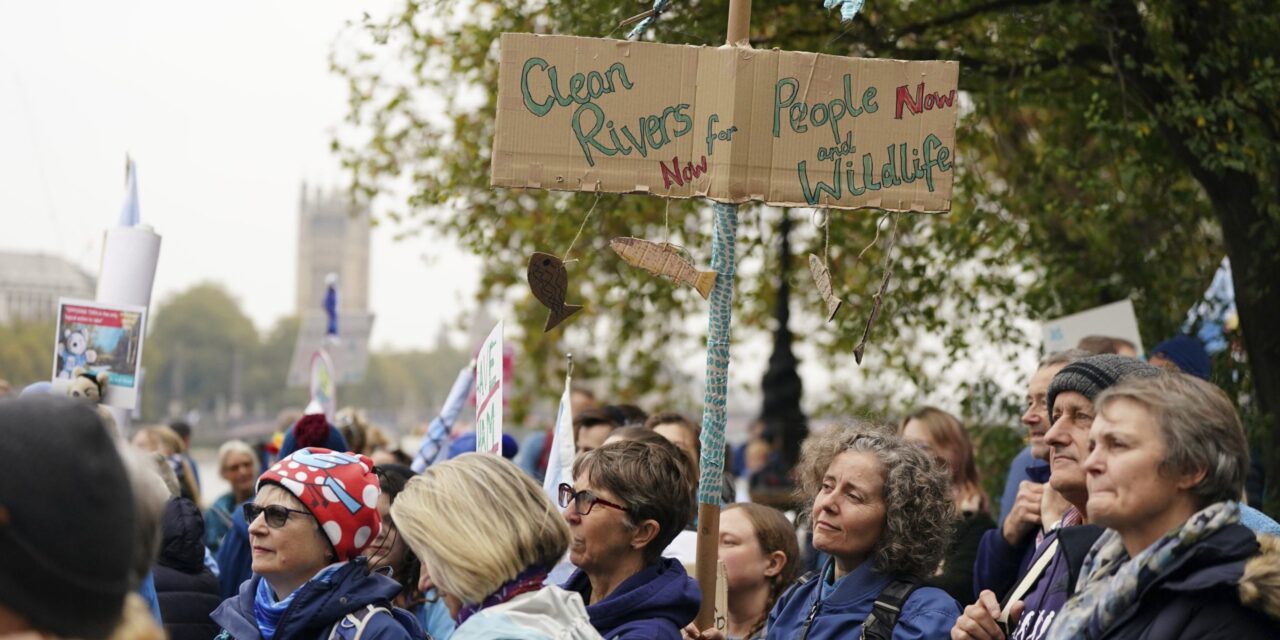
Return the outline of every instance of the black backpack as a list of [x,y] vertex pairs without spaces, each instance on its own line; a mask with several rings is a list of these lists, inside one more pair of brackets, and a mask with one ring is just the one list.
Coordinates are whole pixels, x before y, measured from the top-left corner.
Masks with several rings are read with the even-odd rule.
[[[874,603],[871,614],[864,620],[861,630],[860,640],[891,640],[892,634],[905,603],[915,590],[925,585],[916,581],[892,579],[881,592]],[[801,630],[800,640],[807,640],[809,629],[820,608],[821,600],[816,599]],[[817,572],[809,572],[801,578],[790,589],[794,589],[808,582],[818,575]]]

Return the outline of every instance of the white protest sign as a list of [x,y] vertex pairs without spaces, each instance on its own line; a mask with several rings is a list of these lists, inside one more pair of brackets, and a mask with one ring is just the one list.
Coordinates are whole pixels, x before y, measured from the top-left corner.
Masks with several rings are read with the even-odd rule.
[[1097,335],[1128,340],[1134,344],[1139,354],[1144,353],[1132,300],[1126,299],[1121,301],[1098,307],[1045,322],[1042,326],[1043,339],[1046,354],[1076,347],[1081,338]]
[[502,446],[502,417],[503,405],[502,388],[503,366],[503,322],[500,320],[485,340],[477,356],[476,367],[476,451],[501,455]]

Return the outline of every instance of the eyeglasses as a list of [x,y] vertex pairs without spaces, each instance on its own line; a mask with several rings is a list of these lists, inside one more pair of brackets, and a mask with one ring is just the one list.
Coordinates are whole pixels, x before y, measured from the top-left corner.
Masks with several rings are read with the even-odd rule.
[[558,497],[559,505],[563,508],[567,508],[572,500],[575,504],[577,513],[583,516],[588,515],[596,504],[615,509],[626,513],[628,509],[620,505],[605,500],[586,490],[575,492],[573,487],[565,482],[558,486]]
[[259,515],[264,515],[266,523],[271,528],[279,529],[285,526],[291,514],[298,514],[309,517],[314,517],[310,512],[300,510],[290,509],[280,505],[270,505],[265,507],[252,503],[245,503],[242,508],[246,523],[251,523],[256,520]]

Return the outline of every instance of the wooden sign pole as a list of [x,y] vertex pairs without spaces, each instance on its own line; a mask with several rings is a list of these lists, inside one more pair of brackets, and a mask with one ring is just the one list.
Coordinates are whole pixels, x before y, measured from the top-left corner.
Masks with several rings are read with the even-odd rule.
[[[713,203],[715,222],[711,267],[718,275],[711,297],[709,320],[703,423],[700,441],[701,446],[696,574],[702,594],[702,604],[696,620],[698,629],[711,628],[715,621],[719,519],[725,448],[727,382],[733,294],[738,206],[733,204]],[[749,46],[749,32],[751,0],[730,0],[727,44],[731,46]]]

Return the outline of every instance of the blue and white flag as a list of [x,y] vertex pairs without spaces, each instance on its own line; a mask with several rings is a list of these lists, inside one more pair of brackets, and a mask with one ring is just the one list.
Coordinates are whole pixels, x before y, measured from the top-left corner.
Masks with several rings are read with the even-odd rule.
[[126,157],[126,192],[119,219],[119,226],[126,227],[138,226],[140,220],[140,215],[137,191],[136,168],[134,161],[130,157]]
[[450,432],[470,395],[474,384],[474,361],[460,371],[439,414],[430,424],[420,447],[411,464],[412,470],[416,473],[421,473],[431,465],[446,458],[448,452]]

